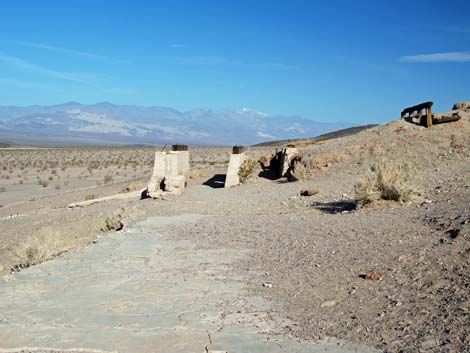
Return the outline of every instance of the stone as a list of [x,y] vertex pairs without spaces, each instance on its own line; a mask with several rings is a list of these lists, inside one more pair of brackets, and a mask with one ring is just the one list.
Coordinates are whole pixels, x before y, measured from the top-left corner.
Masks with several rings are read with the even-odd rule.
[[180,195],[182,194],[185,188],[186,184],[186,179],[184,175],[179,175],[177,176],[171,176],[167,178],[164,179],[164,191],[167,192],[171,194]]
[[452,109],[455,110],[459,110],[470,111],[470,101],[461,101],[463,102],[459,102],[455,103]]
[[337,302],[335,301],[327,301],[323,302],[320,306],[321,308],[325,308],[335,306]]
[[372,271],[370,272],[369,272],[364,275],[363,276],[364,279],[374,281],[381,281],[382,279],[382,277],[378,272]]

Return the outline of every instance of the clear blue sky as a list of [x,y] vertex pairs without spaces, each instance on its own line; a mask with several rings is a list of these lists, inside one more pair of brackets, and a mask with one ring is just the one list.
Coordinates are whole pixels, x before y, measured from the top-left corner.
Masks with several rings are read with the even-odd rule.
[[470,1],[379,1],[293,1],[254,1],[175,1],[3,1],[0,12],[0,105],[56,104],[71,101],[86,103],[109,101],[113,103],[168,106],[181,110],[196,108],[235,108],[248,107],[272,114],[298,115],[320,121],[380,122],[397,118],[402,107],[433,99],[437,110],[448,110],[456,100],[470,100]]

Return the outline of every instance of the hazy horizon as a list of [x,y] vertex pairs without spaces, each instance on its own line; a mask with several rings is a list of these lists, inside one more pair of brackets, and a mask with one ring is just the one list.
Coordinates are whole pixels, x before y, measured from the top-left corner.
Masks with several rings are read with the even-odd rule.
[[[298,116],[321,122],[349,121],[353,124],[378,123],[396,118],[403,107],[430,100],[435,102],[436,111],[448,111],[454,102],[469,99],[466,77],[470,77],[470,28],[466,19],[470,6],[466,1],[437,2],[397,1],[390,3],[367,1],[356,3],[341,1],[332,3],[304,1],[277,2],[265,1],[236,1],[138,2],[116,1],[111,4],[82,1],[70,4],[47,1],[39,3],[8,3],[3,6],[0,18],[4,30],[0,38],[0,106],[53,105],[73,101],[89,104],[106,101],[121,105],[160,106],[185,111],[199,108],[218,109],[246,107],[272,115]],[[412,13],[413,21],[404,21]]]

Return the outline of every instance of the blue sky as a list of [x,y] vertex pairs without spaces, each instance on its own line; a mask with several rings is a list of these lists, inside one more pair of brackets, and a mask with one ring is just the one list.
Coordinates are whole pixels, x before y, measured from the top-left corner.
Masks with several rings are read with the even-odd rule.
[[0,14],[0,105],[56,104],[71,101],[90,103],[105,101],[120,104],[169,106],[181,110],[197,108],[235,108],[248,107],[272,114],[298,115],[320,121],[380,122],[397,118],[402,108],[423,101],[434,100],[436,110],[448,110],[455,101],[470,100],[470,1],[275,1],[228,1],[222,0],[202,1],[17,1],[3,2]]

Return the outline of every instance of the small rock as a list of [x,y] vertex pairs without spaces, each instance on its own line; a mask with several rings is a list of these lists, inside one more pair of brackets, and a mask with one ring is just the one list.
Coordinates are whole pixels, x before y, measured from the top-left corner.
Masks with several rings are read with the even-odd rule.
[[397,134],[406,132],[408,129],[405,127],[402,126],[398,127],[398,128],[393,131],[397,133]]
[[365,274],[360,275],[360,277],[367,280],[376,281],[381,281],[382,279],[382,277],[378,272],[372,271]]
[[460,229],[451,229],[446,232],[450,237],[452,239],[454,239],[458,237],[460,233]]
[[270,288],[274,287],[273,286],[272,283],[266,282],[267,283],[263,283],[263,287]]
[[328,307],[332,307],[332,306],[336,305],[337,302],[335,301],[327,301],[323,302],[320,306],[322,308]]

